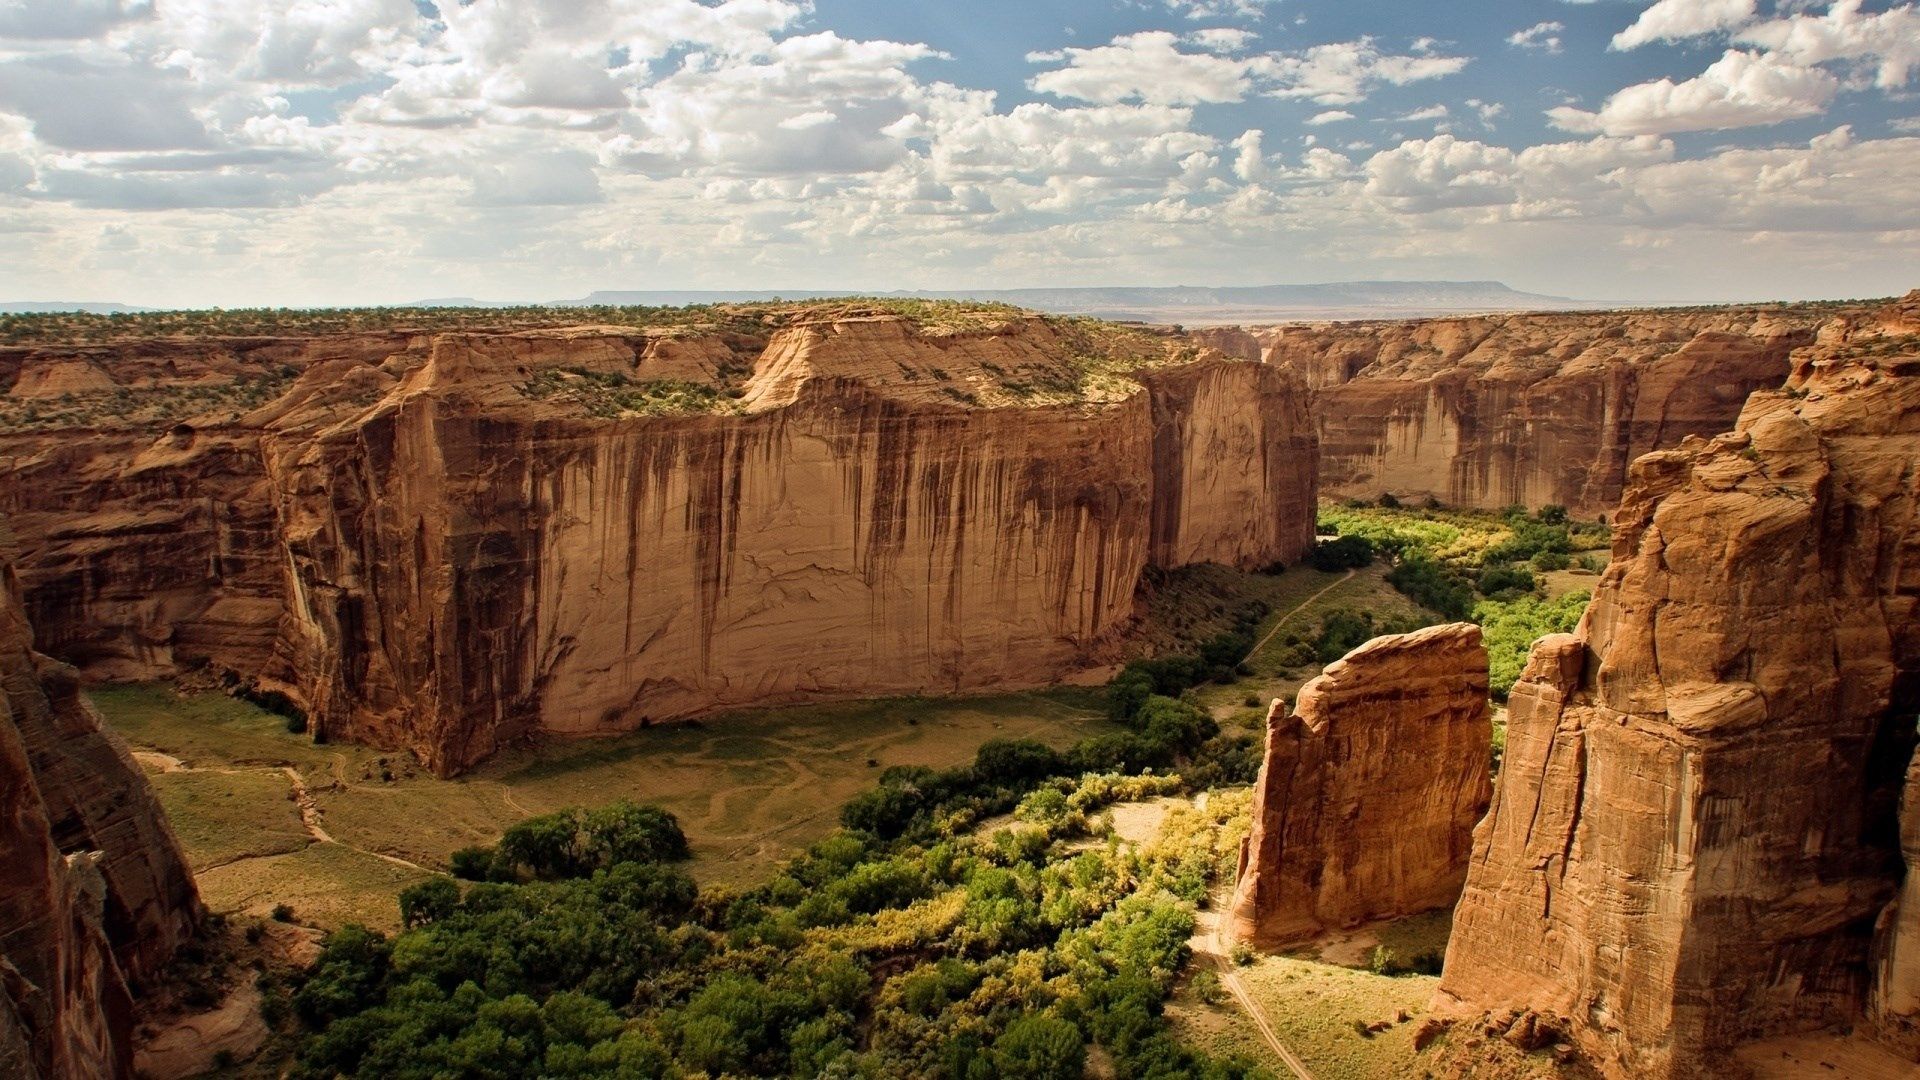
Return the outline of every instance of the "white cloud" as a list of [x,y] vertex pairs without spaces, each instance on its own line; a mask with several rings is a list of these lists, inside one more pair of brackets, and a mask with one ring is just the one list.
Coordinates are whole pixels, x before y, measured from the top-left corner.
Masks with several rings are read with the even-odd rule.
[[532,153],[510,157],[497,164],[481,167],[472,178],[472,199],[475,204],[485,206],[545,206],[590,204],[603,201],[603,194],[589,155],[578,152]]
[[1804,66],[1835,61],[1864,61],[1874,65],[1874,84],[1885,89],[1903,88],[1920,66],[1920,10],[1910,3],[1875,14],[1863,14],[1861,0],[1838,0],[1825,15],[1795,14],[1787,18],[1767,21],[1741,30],[1736,36],[1740,42],[1761,46]]
[[193,112],[192,86],[176,71],[160,71],[125,63],[95,63],[67,56],[44,56],[0,62],[0,107],[29,119],[38,141],[67,150],[105,151],[208,147],[215,144],[205,125]]
[[1345,110],[1326,110],[1315,114],[1306,120],[1305,123],[1312,126],[1319,126],[1354,119],[1356,114]]
[[1165,31],[1151,31],[1115,38],[1110,44],[1089,48],[1068,48],[1059,53],[1037,54],[1029,58],[1039,61],[1065,61],[1066,66],[1038,74],[1029,82],[1034,91],[1103,104],[1131,101],[1165,105],[1232,102],[1244,99],[1252,85],[1255,63],[1207,52],[1189,53],[1178,50],[1178,37]]
[[1737,26],[1749,21],[1755,14],[1755,0],[1660,0],[1642,12],[1635,22],[1612,38],[1611,49],[1628,50],[1659,41],[1679,40]]
[[1820,115],[1841,87],[1837,78],[1821,69],[1803,67],[1769,54],[1730,50],[1698,76],[1678,83],[1665,79],[1630,86],[1612,95],[1596,113],[1565,105],[1548,111],[1555,125],[1574,132],[1603,132],[1610,135],[1656,134],[1746,127]]
[[151,10],[149,0],[0,0],[0,38],[41,39],[72,39],[92,37],[119,23],[144,16]]
[[1360,102],[1379,85],[1401,86],[1455,74],[1466,67],[1470,58],[1432,55],[1395,55],[1382,53],[1370,37],[1353,41],[1315,46],[1299,53],[1275,54],[1272,75],[1278,86],[1268,92],[1281,97],[1305,98],[1324,105],[1346,105]]
[[1522,49],[1537,50],[1553,53],[1562,52],[1563,41],[1560,36],[1565,30],[1564,24],[1556,21],[1544,21],[1514,33],[1507,38],[1508,44]]

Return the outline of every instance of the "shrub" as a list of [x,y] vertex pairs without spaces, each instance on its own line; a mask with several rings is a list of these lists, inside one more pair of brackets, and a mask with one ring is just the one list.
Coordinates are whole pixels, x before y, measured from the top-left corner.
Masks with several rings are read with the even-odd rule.
[[1409,551],[1389,573],[1387,579],[1396,589],[1417,603],[1450,619],[1466,619],[1471,612],[1474,600],[1473,587],[1422,551]]
[[480,846],[467,846],[451,852],[449,859],[450,872],[457,878],[472,881],[480,881],[488,879],[494,856],[492,849]]
[[1484,595],[1493,596],[1503,594],[1514,595],[1532,592],[1535,587],[1535,580],[1532,573],[1524,568],[1505,565],[1489,565],[1482,570],[1477,579],[1476,588]]
[[1561,552],[1544,551],[1534,555],[1531,560],[1531,564],[1534,569],[1540,571],[1555,571],[1567,569],[1571,564],[1571,559],[1568,554]]
[[1375,975],[1391,975],[1399,973],[1401,969],[1398,964],[1393,950],[1385,946],[1376,946],[1373,950],[1370,958],[1369,969]]
[[1310,556],[1310,563],[1316,570],[1327,571],[1364,567],[1372,562],[1374,555],[1374,544],[1364,536],[1346,535],[1334,539],[1317,542]]
[[448,916],[458,907],[461,897],[460,887],[450,878],[436,876],[405,889],[397,896],[404,926],[411,928],[427,924]]

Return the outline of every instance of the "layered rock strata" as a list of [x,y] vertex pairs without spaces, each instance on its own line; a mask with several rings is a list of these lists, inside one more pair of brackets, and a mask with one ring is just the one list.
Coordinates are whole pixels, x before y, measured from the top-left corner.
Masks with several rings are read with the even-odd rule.
[[71,668],[35,653],[8,565],[0,569],[0,763],[0,1076],[86,1080],[131,1075],[133,999],[129,989],[156,974],[195,930],[201,912],[187,864],[144,777],[78,691]]
[[1888,906],[1912,869],[1917,807],[1910,779],[1920,701],[1920,522],[1920,292],[1875,317],[1839,317],[1799,355],[1785,389],[1755,393],[1731,433],[1637,461],[1616,521],[1614,557],[1577,632],[1541,640],[1511,697],[1505,762],[1492,808],[1476,833],[1468,880],[1456,914],[1438,1005],[1451,1010],[1541,1009],[1572,1018],[1576,1042],[1609,1075],[1655,1078],[1731,1074],[1729,1051],[1750,1039],[1869,1021],[1910,1051],[1916,999],[1916,923],[1904,904]]
[[1277,700],[1269,714],[1265,754],[1255,789],[1251,834],[1245,839],[1231,914],[1235,937],[1267,948],[1308,940],[1319,932],[1451,906],[1461,891],[1473,829],[1490,801],[1491,720],[1488,699],[1488,661],[1479,626],[1459,623],[1375,638],[1347,654],[1302,688],[1293,713]]
[[1323,455],[1320,486],[1327,497],[1372,499],[1388,492],[1403,499],[1433,498],[1457,506],[1565,505],[1584,516],[1609,511],[1618,501],[1629,463],[1645,452],[1674,447],[1687,435],[1709,436],[1729,429],[1751,391],[1779,387],[1787,375],[1789,351],[1811,341],[1814,329],[1833,309],[1805,306],[1646,312],[1507,314],[1392,322],[1368,322],[1278,327],[1261,333],[1267,361],[1293,365],[1313,384]]
[[[3,494],[27,538],[29,594],[68,656],[101,676],[161,674],[203,662],[258,677],[308,710],[316,733],[411,749],[436,772],[452,773],[531,733],[599,734],[731,707],[850,695],[941,692],[1044,683],[1095,658],[1133,617],[1136,587],[1147,567],[1210,561],[1251,568],[1296,560],[1313,543],[1315,438],[1298,377],[1268,365],[1230,360],[1175,337],[1022,317],[933,329],[890,314],[769,311],[768,326],[665,332],[602,328],[310,340],[295,377],[246,413],[70,438],[14,436],[0,442],[12,465]],[[33,370],[71,357],[21,360],[16,386]]]

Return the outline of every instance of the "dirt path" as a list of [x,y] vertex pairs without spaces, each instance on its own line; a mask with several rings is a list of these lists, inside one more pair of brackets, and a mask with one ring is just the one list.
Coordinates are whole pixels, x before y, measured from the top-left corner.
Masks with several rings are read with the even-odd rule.
[[434,874],[438,872],[403,858],[342,843],[333,837],[321,824],[321,813],[297,769],[291,766],[283,766],[281,770],[290,782],[304,827],[315,842],[335,845],[400,866],[424,873]]
[[1275,624],[1250,650],[1242,662],[1250,662],[1277,634],[1294,616],[1329,592],[1351,580],[1358,573],[1357,569],[1350,568],[1340,579],[1327,585],[1310,596],[1280,617]]
[[[1237,971],[1231,959],[1231,943],[1226,915],[1232,899],[1224,890],[1216,895],[1209,911],[1201,913],[1203,925],[1194,942],[1197,951],[1206,953],[1216,965],[1221,983],[1252,1022],[1263,1039],[1281,1062],[1298,1080],[1314,1080],[1314,1076],[1302,1060],[1283,1042]],[[1204,920],[1211,920],[1210,928],[1205,925]]]

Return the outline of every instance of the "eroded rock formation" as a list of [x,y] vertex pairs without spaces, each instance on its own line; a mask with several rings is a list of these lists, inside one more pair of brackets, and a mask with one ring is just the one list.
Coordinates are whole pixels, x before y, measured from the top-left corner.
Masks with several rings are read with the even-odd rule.
[[18,601],[10,564],[0,568],[0,710],[0,1076],[86,1080],[131,1074],[133,1001],[128,988],[152,977],[194,931],[200,906],[190,873],[153,794],[119,741],[105,730],[78,688],[71,668],[33,652],[31,634]]
[[[26,539],[29,598],[60,652],[100,676],[158,675],[203,662],[259,677],[305,706],[317,733],[412,749],[434,770],[450,774],[533,732],[601,733],[733,707],[862,694],[941,692],[1045,683],[1097,656],[1133,617],[1136,586],[1147,567],[1211,561],[1251,568],[1295,560],[1313,543],[1315,439],[1298,376],[1149,332],[1015,316],[934,328],[871,310],[757,309],[725,326],[644,330],[610,327],[311,339],[258,358],[259,343],[201,342],[198,369],[162,342],[119,347],[140,357],[134,404],[205,383],[255,387],[249,407],[0,439],[9,467],[0,492]],[[84,352],[95,369],[118,372],[110,346],[0,356],[30,390]]]
[[1466,889],[1458,906],[1438,1004],[1454,1010],[1537,1009],[1571,1017],[1580,1047],[1610,1075],[1660,1078],[1717,1074],[1736,1045],[1769,1035],[1859,1024],[1865,1016],[1912,1052],[1917,925],[1903,906],[1888,907],[1911,868],[1918,802],[1908,782],[1920,704],[1920,521],[1920,292],[1885,313],[1837,318],[1796,360],[1785,389],[1755,393],[1731,433],[1637,461],[1616,520],[1614,558],[1577,633],[1542,639],[1511,696],[1505,762],[1492,808],[1477,832]]
[[1342,928],[1452,905],[1462,888],[1472,832],[1491,798],[1488,661],[1478,625],[1459,623],[1373,638],[1330,666],[1301,690],[1293,714],[1278,700],[1270,711],[1265,755],[1255,789],[1252,831],[1244,844],[1231,915],[1236,937],[1268,948],[1298,942],[1329,928]]
[[1814,329],[1833,309],[1810,306],[1746,309],[1489,315],[1394,322],[1365,322],[1278,327],[1262,332],[1268,362],[1291,364],[1313,384],[1323,456],[1320,488],[1327,497],[1430,497],[1458,506],[1566,505],[1584,516],[1613,509],[1630,463],[1644,452],[1676,446],[1686,435],[1710,436],[1729,429],[1751,391],[1780,386],[1788,372],[1788,353],[1811,340]]

